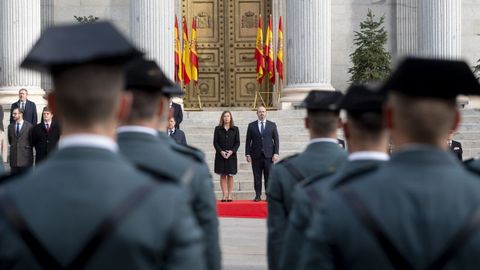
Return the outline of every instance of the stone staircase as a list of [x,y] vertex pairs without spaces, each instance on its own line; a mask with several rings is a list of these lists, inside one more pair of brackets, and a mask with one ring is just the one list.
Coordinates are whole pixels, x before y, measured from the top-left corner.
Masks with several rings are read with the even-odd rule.
[[[205,152],[207,162],[213,176],[215,191],[218,199],[221,195],[219,180],[219,176],[213,173],[213,167],[215,152],[213,145],[213,132],[215,127],[218,123],[222,111],[203,111],[199,112],[185,111],[184,118],[181,127],[186,133],[188,143],[199,148]],[[309,137],[307,131],[304,127],[305,110],[281,110],[277,111],[268,111],[267,119],[276,122],[278,128],[280,139],[280,159],[303,151],[309,141]],[[234,199],[242,199],[249,200],[254,198],[253,177],[250,164],[245,161],[245,142],[247,124],[257,119],[255,111],[249,109],[245,109],[240,111],[232,111],[233,118],[235,123],[239,128],[241,137],[240,146],[238,153],[238,172],[234,179]],[[464,159],[480,155],[480,111],[471,109],[462,110],[463,119],[459,133],[454,137],[461,142],[464,150]],[[338,137],[342,137],[340,131]]]

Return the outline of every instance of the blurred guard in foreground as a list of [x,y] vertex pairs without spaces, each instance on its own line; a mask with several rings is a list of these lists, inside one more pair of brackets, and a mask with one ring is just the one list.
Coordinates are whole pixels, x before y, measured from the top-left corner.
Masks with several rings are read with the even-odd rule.
[[339,268],[358,269],[478,269],[480,246],[480,178],[467,171],[449,151],[445,142],[450,130],[456,130],[460,121],[460,113],[456,106],[456,96],[460,94],[469,95],[480,95],[480,85],[465,62],[458,61],[409,58],[402,62],[383,87],[389,94],[385,112],[386,122],[398,150],[391,156],[391,160],[376,171],[344,184],[329,196],[323,204],[322,211],[317,213],[307,234],[308,241],[301,269],[335,269]]
[[54,114],[60,118],[63,124],[63,135],[58,146],[59,150],[34,170],[3,185],[0,192],[0,269],[204,269],[202,234],[196,224],[181,188],[165,179],[154,179],[140,173],[117,153],[118,147],[114,140],[116,127],[119,120],[128,115],[132,95],[123,92],[124,80],[123,63],[141,54],[108,22],[99,23],[54,27],[46,30],[21,64],[25,68],[48,71],[52,74],[55,90],[48,98],[49,106]]
[[142,59],[136,59],[128,64],[126,68],[126,89],[133,95],[132,110],[117,130],[120,152],[137,167],[155,177],[168,177],[185,189],[183,196],[189,199],[189,203],[194,215],[204,234],[205,249],[204,254],[209,270],[219,270],[221,266],[221,261],[218,232],[218,221],[211,177],[207,168],[200,163],[179,153],[169,143],[158,136],[158,130],[165,127],[169,112],[168,101],[170,97],[183,95],[181,88],[176,86],[168,79],[155,62]]

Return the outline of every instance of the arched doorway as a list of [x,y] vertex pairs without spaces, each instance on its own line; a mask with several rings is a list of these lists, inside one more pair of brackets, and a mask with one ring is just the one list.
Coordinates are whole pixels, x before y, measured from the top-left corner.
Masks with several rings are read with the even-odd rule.
[[[253,105],[255,90],[261,87],[261,92],[267,92],[267,83],[265,78],[262,86],[258,86],[255,71],[256,63],[254,56],[258,19],[260,13],[263,18],[263,26],[265,31],[268,17],[272,9],[270,0],[182,0],[182,15],[186,17],[190,28],[193,16],[197,17],[197,32],[199,67],[199,77],[198,90],[204,107],[249,107]],[[187,89],[184,101],[186,108],[199,106],[191,83]],[[268,86],[271,92],[273,86]]]

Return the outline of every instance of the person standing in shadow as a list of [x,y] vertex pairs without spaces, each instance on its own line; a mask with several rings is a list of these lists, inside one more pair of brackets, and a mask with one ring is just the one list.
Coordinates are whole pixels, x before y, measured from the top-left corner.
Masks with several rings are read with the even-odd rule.
[[176,121],[174,117],[173,116],[168,118],[168,128],[167,133],[169,137],[173,139],[176,143],[186,146],[187,144],[185,133],[183,131],[176,127]]
[[213,144],[216,151],[214,169],[215,173],[220,174],[220,185],[222,192],[222,202],[232,202],[233,182],[233,177],[237,172],[237,152],[240,145],[240,140],[239,129],[234,124],[232,115],[230,111],[224,111],[221,116],[218,126],[215,127]]
[[37,165],[47,157],[57,146],[61,133],[59,124],[54,120],[52,111],[48,107],[44,107],[42,114],[42,121],[38,124],[33,127],[32,134],[32,145],[35,150],[35,164]]

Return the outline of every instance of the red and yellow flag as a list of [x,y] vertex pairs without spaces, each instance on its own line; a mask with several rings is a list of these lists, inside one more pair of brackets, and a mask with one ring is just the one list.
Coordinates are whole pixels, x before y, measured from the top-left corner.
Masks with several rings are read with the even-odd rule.
[[282,18],[280,15],[279,22],[278,35],[277,54],[276,66],[277,70],[280,80],[284,81],[283,66],[283,54],[284,56],[283,33]]
[[191,78],[194,82],[198,82],[198,61],[197,42],[196,19],[194,16],[192,24],[191,46]]
[[182,69],[182,74],[183,78],[184,86],[188,85],[191,79],[191,56],[190,45],[188,37],[188,32],[187,23],[185,17],[183,17],[183,46]]
[[175,41],[174,53],[175,73],[175,82],[181,82],[182,80],[182,56],[181,45],[179,35],[178,20],[176,16],[175,17],[174,37]]
[[263,34],[261,16],[260,14],[259,16],[256,41],[255,58],[257,63],[256,70],[257,76],[257,80],[260,84],[261,83],[265,75],[265,61],[263,51]]
[[275,69],[274,58],[273,43],[272,18],[270,15],[266,36],[264,55],[267,57],[267,65],[268,75],[269,79],[272,84],[275,84]]

